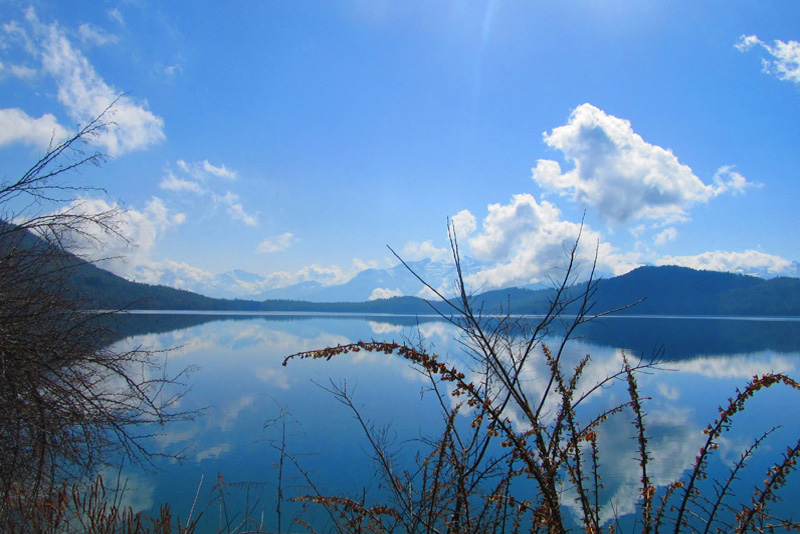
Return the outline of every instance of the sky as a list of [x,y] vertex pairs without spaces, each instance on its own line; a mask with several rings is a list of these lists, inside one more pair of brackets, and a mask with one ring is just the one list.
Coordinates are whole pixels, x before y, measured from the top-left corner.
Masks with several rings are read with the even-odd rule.
[[[617,276],[638,266],[667,264],[768,275],[797,275],[800,184],[800,3],[789,1],[606,1],[526,2],[514,0],[360,0],[235,2],[122,0],[65,2],[0,0],[0,176],[7,181],[19,176],[42,156],[51,141],[62,139],[113,105],[102,119],[112,124],[85,148],[108,156],[102,167],[86,167],[68,176],[69,184],[89,187],[69,207],[88,212],[120,206],[119,230],[128,240],[105,235],[103,247],[87,253],[118,274],[140,281],[184,286],[237,269],[262,276],[262,290],[310,280],[341,284],[363,269],[397,264],[387,244],[406,260],[448,259],[448,219],[454,224],[461,252],[484,266],[468,280],[474,287],[489,288],[540,282],[564,264],[564,249],[581,234],[580,250],[590,263],[596,249],[599,272]],[[53,212],[66,206],[24,204],[15,213]]]

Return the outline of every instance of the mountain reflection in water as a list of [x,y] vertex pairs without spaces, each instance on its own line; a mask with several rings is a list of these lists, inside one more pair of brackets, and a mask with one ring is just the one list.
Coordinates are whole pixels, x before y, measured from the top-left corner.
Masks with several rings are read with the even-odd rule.
[[[441,409],[428,390],[427,379],[398,357],[361,353],[342,356],[329,361],[297,361],[283,367],[283,357],[296,352],[362,340],[400,340],[421,334],[430,351],[454,361],[464,371],[467,367],[454,327],[441,319],[377,316],[134,314],[119,317],[116,327],[126,344],[167,352],[170,368],[198,367],[187,379],[192,388],[181,400],[181,410],[203,410],[197,419],[163,428],[150,442],[154,452],[185,455],[184,461],[156,460],[157,470],[123,466],[122,475],[129,477],[126,499],[134,506],[148,510],[168,500],[173,511],[186,518],[197,494],[201,496],[194,510],[205,509],[200,531],[214,531],[220,520],[219,494],[210,490],[222,480],[227,507],[242,514],[247,509],[264,512],[264,526],[275,529],[276,468],[281,434],[274,418],[285,412],[287,449],[323,493],[380,496],[382,490],[363,435],[351,413],[323,388],[346,383],[365,419],[385,428],[399,461],[411,462],[423,436],[435,434],[441,425]],[[592,361],[582,381],[588,386],[619,369],[623,355],[648,358],[658,354],[663,370],[639,377],[640,392],[650,398],[645,405],[652,461],[648,469],[653,482],[662,486],[678,478],[691,464],[703,439],[702,429],[717,416],[717,407],[756,373],[781,372],[797,377],[800,360],[800,320],[756,320],[709,318],[607,318],[582,328],[565,357],[574,361],[589,353]],[[796,443],[800,433],[800,415],[784,408],[798,401],[789,391],[765,391],[736,419],[733,431],[724,435],[714,469],[721,476],[751,441],[777,423],[785,425],[752,462],[748,471],[754,478],[738,480],[737,495],[747,501],[770,463],[777,460],[785,445]],[[627,417],[616,417],[603,426],[599,439],[605,488],[601,501],[606,519],[633,512],[640,486],[633,427]],[[625,401],[624,388],[610,388],[592,396],[584,408],[588,414]],[[310,493],[306,476],[287,463],[283,484],[286,498]],[[286,502],[282,507],[284,531],[295,516],[325,524],[317,509]],[[533,364],[526,374],[532,398],[542,390],[547,369]],[[800,484],[792,481],[782,494],[788,507],[796,498]],[[558,331],[553,331],[551,342],[559,342]]]

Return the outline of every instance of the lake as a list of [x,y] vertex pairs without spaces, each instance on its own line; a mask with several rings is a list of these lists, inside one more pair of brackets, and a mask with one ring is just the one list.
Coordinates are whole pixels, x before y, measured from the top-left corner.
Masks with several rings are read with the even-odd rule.
[[[365,353],[342,355],[328,361],[294,361],[282,366],[285,355],[362,340],[401,340],[421,335],[430,350],[466,367],[456,330],[442,319],[391,316],[146,314],[122,316],[118,330],[128,336],[119,345],[164,351],[168,370],[193,369],[184,381],[190,388],[180,400],[179,409],[199,412],[194,421],[174,423],[149,440],[150,450],[167,455],[182,454],[182,460],[156,458],[152,467],[124,464],[116,471],[108,467],[104,477],[127,480],[125,501],[138,509],[152,510],[165,500],[181,518],[203,511],[199,532],[215,532],[223,523],[239,525],[249,517],[276,531],[278,487],[286,498],[311,493],[311,482],[322,494],[378,497],[385,488],[376,477],[368,443],[352,412],[326,390],[336,385],[350,390],[364,420],[384,429],[399,462],[411,462],[422,438],[441,429],[441,409],[429,391],[429,381],[400,357]],[[660,370],[638,376],[642,395],[649,397],[645,406],[652,458],[649,475],[661,486],[679,478],[691,464],[704,437],[701,431],[718,415],[717,407],[756,374],[779,372],[800,377],[800,319],[729,318],[609,317],[587,326],[569,346],[568,360],[591,354],[591,363],[582,380],[589,384],[619,370],[623,354],[636,357],[660,357]],[[735,421],[733,430],[724,434],[711,472],[724,473],[754,438],[777,424],[784,425],[760,448],[745,477],[736,483],[737,497],[746,503],[767,469],[800,435],[800,392],[773,387],[757,397]],[[634,429],[629,418],[619,417],[607,421],[599,438],[605,489],[601,499],[607,519],[632,513],[640,485],[635,458]],[[298,516],[324,529],[327,521],[318,506],[282,502],[280,516],[282,531],[305,531],[292,520]],[[625,388],[611,387],[589,398],[586,412],[624,401]],[[793,511],[800,487],[795,480],[781,493],[783,511]],[[542,390],[542,368],[528,376],[532,395]],[[548,341],[559,343],[557,334]]]

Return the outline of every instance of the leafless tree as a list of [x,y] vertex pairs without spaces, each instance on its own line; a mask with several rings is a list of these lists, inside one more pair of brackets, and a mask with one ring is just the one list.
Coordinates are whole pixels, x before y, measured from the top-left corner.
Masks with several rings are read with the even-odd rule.
[[105,161],[101,153],[89,151],[92,138],[108,127],[105,112],[64,141],[54,141],[44,156],[19,179],[0,182],[0,498],[0,515],[10,513],[9,499],[13,494],[32,503],[64,478],[75,479],[90,472],[113,451],[142,459],[149,456],[143,440],[151,423],[160,423],[187,415],[175,412],[172,394],[178,376],[168,376],[154,353],[138,350],[119,351],[109,346],[108,314],[87,310],[70,285],[71,275],[87,262],[66,249],[77,239],[102,239],[102,235],[119,234],[117,208],[99,213],[88,213],[75,202],[91,188],[69,183],[69,172]]

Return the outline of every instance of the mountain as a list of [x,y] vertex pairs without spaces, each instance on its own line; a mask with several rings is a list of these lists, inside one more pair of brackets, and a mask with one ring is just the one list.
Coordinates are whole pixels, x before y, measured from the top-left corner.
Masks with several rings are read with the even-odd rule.
[[[424,287],[403,264],[386,269],[372,268],[361,272],[344,284],[328,285],[313,281],[305,281],[279,288],[269,288],[274,282],[263,276],[241,270],[234,270],[216,275],[188,270],[184,265],[175,265],[155,271],[151,270],[134,273],[135,279],[156,281],[155,285],[162,285],[186,290],[213,298],[263,300],[283,299],[316,302],[359,302],[388,296],[411,296],[419,294]],[[436,288],[449,289],[455,276],[455,269],[451,262],[426,260],[408,262],[408,266]],[[477,261],[466,258],[461,262],[466,275],[477,272],[481,266]]]
[[[415,292],[422,285],[405,266],[399,265],[390,269],[371,269],[364,271],[342,286],[322,287],[312,282],[292,288],[318,300],[272,299],[265,300],[209,298],[186,290],[129,281],[64,252],[49,252],[49,246],[29,235],[15,242],[15,247],[29,247],[38,261],[53,262],[53,272],[65,273],[75,295],[90,309],[127,309],[280,312],[338,312],[361,313],[432,314],[431,306],[420,298],[412,296],[395,296],[391,298],[375,298],[377,289],[385,289],[384,295]],[[702,271],[676,266],[644,266],[620,276],[599,280],[593,298],[592,314],[616,309],[621,315],[725,315],[800,316],[800,278],[783,277],[768,279],[724,272]],[[506,288],[473,296],[474,308],[486,313],[540,314],[546,312],[554,294],[554,289]],[[409,263],[408,267],[425,279],[446,288],[455,275],[453,266],[439,262],[424,261]],[[231,281],[258,283],[259,277],[233,271]],[[567,298],[580,296],[587,288],[584,283],[568,289]],[[474,262],[465,261],[463,267],[466,274],[480,267]],[[574,305],[564,310],[568,313],[577,311]]]
[[[407,266],[400,264],[388,269],[373,268],[362,271],[349,281],[341,285],[325,286],[311,282],[304,282],[283,288],[266,291],[253,298],[260,300],[280,298],[289,299],[300,299],[312,302],[361,302],[389,296],[419,296],[424,285],[410,272],[417,273],[420,277],[434,287],[449,293],[456,275],[455,266],[450,262],[424,260],[407,262]],[[462,261],[462,268],[465,275],[478,271],[481,264],[475,260],[465,257]]]
[[[607,279],[599,280],[593,299],[593,313],[615,310],[621,315],[736,315],[800,316],[800,279],[783,277],[766,280],[753,276],[723,272],[702,271],[676,266],[644,266],[620,276]],[[485,293],[476,297],[488,311],[508,310],[509,304],[513,313],[532,314],[545,312],[553,294],[553,290],[542,290],[534,291],[518,288],[513,288]],[[579,296],[586,288],[584,283],[569,289],[569,295]],[[577,306],[571,306],[566,312],[574,312]]]
[[[663,266],[659,267],[641,267],[624,275],[599,281],[594,295],[592,313],[614,310],[620,315],[721,315],[800,316],[800,278],[776,278],[768,280],[746,275],[698,270],[683,267]],[[73,282],[76,291],[92,308],[113,309],[132,309],[279,312],[328,312],[414,314],[430,314],[434,311],[423,299],[409,296],[353,302],[319,302],[279,299],[259,301],[239,299],[215,299],[176,289],[130,282],[88,263],[74,269]],[[485,314],[494,313],[537,314],[545,313],[554,294],[552,289],[509,288],[482,293],[473,297],[473,306]],[[406,281],[398,270],[394,279],[379,270],[374,270],[357,280],[362,289],[389,282],[400,288]],[[587,288],[582,283],[567,290],[569,296],[579,296]],[[566,313],[574,312],[576,307],[567,308]]]

